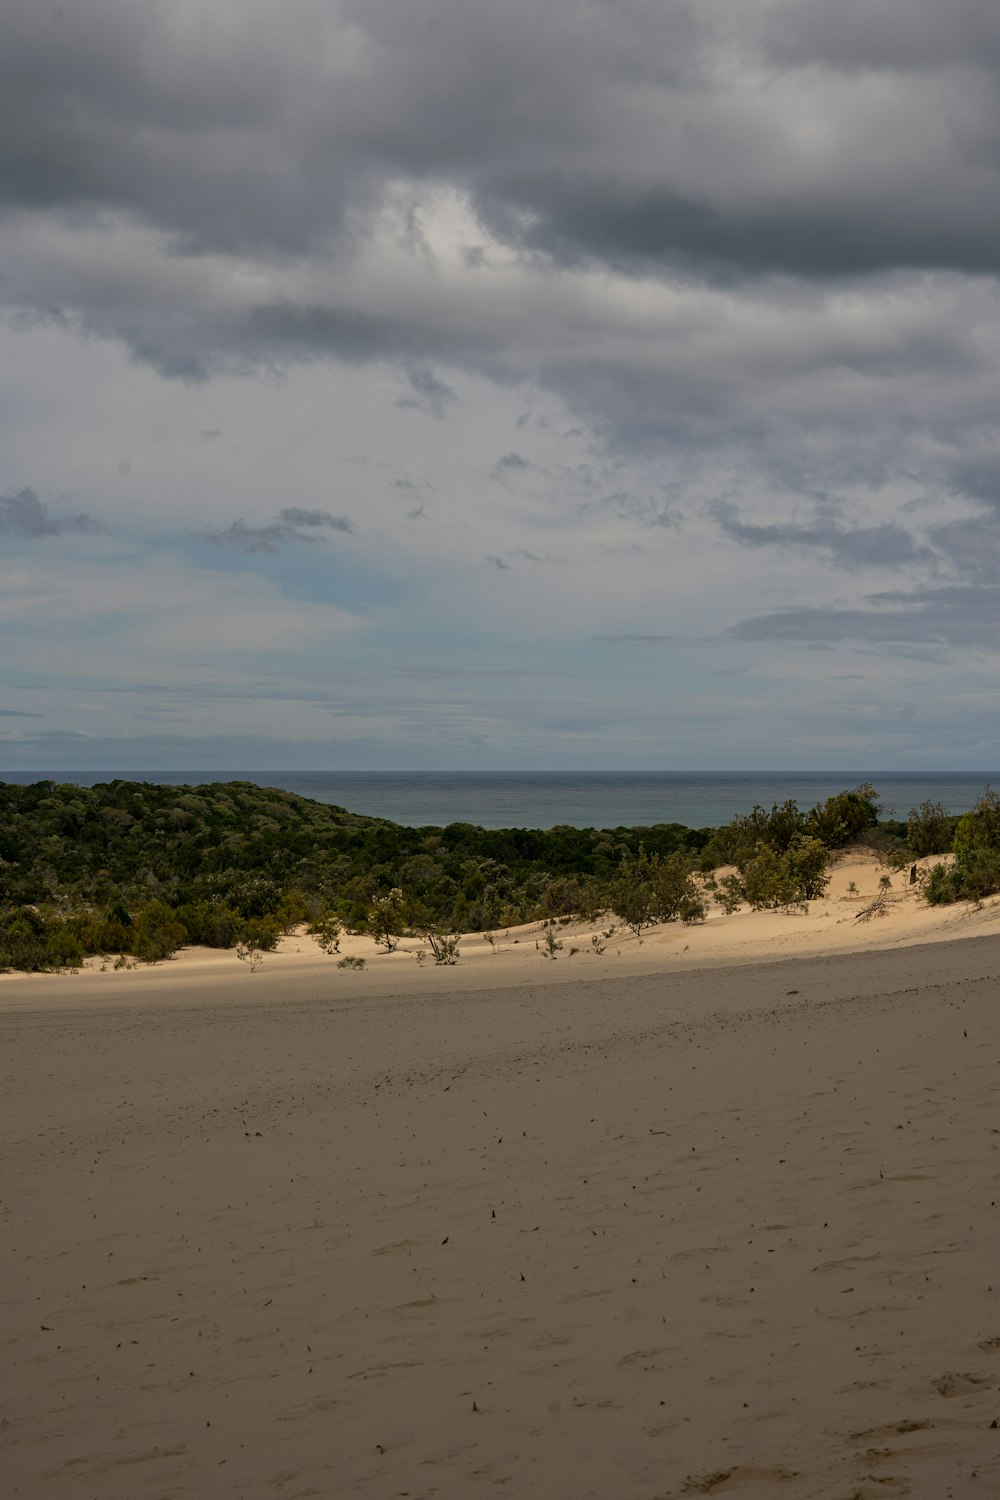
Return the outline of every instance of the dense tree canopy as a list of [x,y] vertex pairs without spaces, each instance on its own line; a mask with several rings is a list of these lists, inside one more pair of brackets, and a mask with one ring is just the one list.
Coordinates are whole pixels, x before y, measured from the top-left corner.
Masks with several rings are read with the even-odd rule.
[[224,947],[247,941],[266,947],[298,921],[338,921],[363,932],[377,925],[394,890],[394,925],[400,928],[478,931],[583,909],[618,872],[623,858],[696,855],[710,834],[674,824],[600,830],[560,826],[545,830],[486,830],[470,823],[412,829],[246,782],[177,787],[117,781],[86,788],[43,781],[27,786],[0,784],[0,967],[33,968],[78,962],[86,953],[125,952],[144,959],[161,957],[185,941]]

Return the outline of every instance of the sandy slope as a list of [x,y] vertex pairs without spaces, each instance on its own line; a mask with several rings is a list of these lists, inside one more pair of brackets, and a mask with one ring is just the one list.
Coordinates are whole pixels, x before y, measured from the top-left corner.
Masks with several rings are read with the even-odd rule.
[[[605,953],[546,961],[526,934],[511,951],[428,972],[399,954],[356,976],[305,953],[271,956],[253,977],[230,954],[124,973],[6,980],[0,985],[3,1169],[0,1468],[7,1493],[25,1497],[449,1497],[499,1493],[548,1500],[650,1500],[701,1493],[826,1499],[1000,1495],[1000,1112],[1000,946],[996,911],[928,913],[907,897],[881,922],[854,924],[835,890],[826,915],[722,919]],[[752,961],[777,945],[781,961]]]
[[[493,945],[481,934],[467,934],[461,941],[459,963],[453,968],[435,967],[421,939],[405,937],[391,954],[360,935],[345,935],[339,953],[363,957],[367,966],[362,974],[337,970],[337,958],[324,955],[304,929],[281,942],[278,952],[263,955],[253,975],[232,950],[185,949],[167,963],[118,970],[91,958],[81,972],[32,976],[0,975],[0,1008],[131,1003],[136,999],[200,1007],[209,993],[216,1003],[240,1003],[261,990],[263,979],[318,986],[317,993],[359,997],[378,991],[424,993],[486,985],[495,988],[619,975],[666,973],[790,957],[870,951],[1000,932],[1000,898],[975,906],[928,907],[906,872],[892,874],[884,913],[867,921],[860,918],[888,871],[870,853],[849,850],[836,861],[825,898],[810,903],[806,912],[741,912],[725,916],[711,899],[706,922],[690,926],[672,922],[644,932],[640,940],[619,926],[605,938],[615,919],[609,915],[603,923],[569,923],[557,927],[561,948],[552,960],[546,956],[543,926],[537,923],[496,933]],[[597,936],[604,952],[593,951],[592,937]],[[939,862],[928,858],[918,868]]]

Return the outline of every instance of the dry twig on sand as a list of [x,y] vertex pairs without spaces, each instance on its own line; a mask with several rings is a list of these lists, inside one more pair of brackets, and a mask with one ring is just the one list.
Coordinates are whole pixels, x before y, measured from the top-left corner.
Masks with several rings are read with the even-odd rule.
[[857,912],[854,920],[858,922],[871,920],[874,916],[883,916],[887,914],[888,904],[888,892],[881,889],[871,902]]

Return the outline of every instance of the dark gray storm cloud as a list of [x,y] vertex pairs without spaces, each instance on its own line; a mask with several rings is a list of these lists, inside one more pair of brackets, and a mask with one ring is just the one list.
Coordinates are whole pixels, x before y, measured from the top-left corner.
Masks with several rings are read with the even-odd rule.
[[929,528],[928,535],[935,546],[963,578],[978,584],[1000,583],[1000,513],[994,512],[940,523]]
[[894,568],[919,561],[928,562],[933,558],[932,550],[918,544],[911,533],[892,522],[866,527],[849,527],[836,519],[831,506],[824,507],[810,524],[792,521],[755,524],[742,520],[736,506],[719,501],[711,507],[711,512],[723,534],[747,547],[788,549],[820,554],[836,566],[850,570],[875,567]]
[[[210,9],[142,0],[81,0],[58,6],[7,0],[0,72],[0,194],[8,207],[73,214],[123,214],[167,232],[181,249],[287,254],[363,243],[363,220],[389,182],[450,183],[468,194],[493,234],[566,263],[582,258],[624,265],[715,266],[720,274],[772,271],[821,276],[903,266],[996,270],[1000,207],[994,184],[1000,127],[990,79],[1000,54],[995,8],[980,0],[895,0],[890,4],[702,4],[681,0],[468,5],[467,0],[302,0],[292,8],[215,3]],[[843,70],[851,70],[850,94],[837,92]]]
[[[457,405],[453,370],[537,383],[559,395],[600,434],[623,447],[718,454],[723,442],[797,485],[846,482],[853,473],[879,484],[905,461],[899,447],[917,424],[957,451],[973,408],[956,409],[940,386],[943,373],[968,382],[997,372],[998,353],[982,341],[987,285],[1000,265],[1000,125],[996,10],[979,0],[787,1],[687,0],[513,0],[500,7],[459,0],[298,0],[294,6],[172,5],[163,0],[7,0],[0,60],[0,217],[7,233],[0,301],[22,316],[123,340],[137,358],[181,380],[309,360],[395,364],[407,385],[398,403],[440,419]],[[455,253],[475,273],[476,293],[416,299],[403,284],[364,283],[385,208],[399,200],[401,252],[433,277],[436,263],[417,208],[451,193],[467,215]],[[561,271],[594,268],[692,293],[691,308],[648,345],[636,324],[563,297]],[[729,305],[699,306],[702,290],[761,302],[744,327]],[[823,311],[828,293],[863,283],[867,308]],[[489,237],[517,255],[520,281],[496,273]],[[898,316],[905,298],[924,304],[922,315]],[[996,393],[982,380],[982,406],[995,411]],[[120,261],[102,254],[103,240],[120,241]],[[814,442],[817,421],[831,428],[831,441]],[[523,308],[527,280],[538,294]]]
[[0,532],[7,532],[29,537],[52,537],[70,533],[101,533],[107,531],[107,526],[85,513],[74,515],[53,515],[46,503],[41,500],[34,490],[26,488],[12,494],[0,495]]
[[861,607],[815,606],[795,607],[745,618],[723,632],[726,639],[748,642],[809,643],[824,645],[844,641],[875,647],[898,648],[996,649],[1000,613],[1000,586],[950,586],[909,591],[890,591],[867,596]]
[[911,0],[839,0],[836,5],[817,4],[814,0],[780,0],[769,9],[763,33],[769,52],[784,63],[821,63],[850,72],[876,71],[930,73],[953,67],[976,69],[1000,62],[1000,13],[991,0],[968,0],[952,7],[916,4]]
[[666,0],[659,18],[635,0],[622,9],[514,2],[503,7],[471,6],[459,0],[340,0],[301,0],[292,11],[220,1],[209,11],[144,0],[79,0],[73,5],[39,7],[30,0],[13,0],[6,13],[0,84],[0,173],[5,199],[18,206],[133,213],[196,249],[302,250],[342,231],[347,212],[366,207],[388,179],[452,179],[489,192],[513,171],[515,181],[558,147],[569,154],[592,142],[608,110],[635,86],[657,89],[680,84],[693,61],[703,30],[686,0]]
[[215,544],[229,547],[248,554],[276,554],[291,544],[304,541],[324,543],[326,539],[321,533],[324,529],[349,534],[354,533],[356,529],[353,522],[346,516],[337,516],[325,511],[295,507],[284,507],[275,520],[260,526],[249,526],[241,517],[221,531],[205,533],[205,539]]
[[989,451],[975,454],[960,454],[949,468],[951,482],[958,492],[973,499],[990,503],[1000,508],[1000,452]]

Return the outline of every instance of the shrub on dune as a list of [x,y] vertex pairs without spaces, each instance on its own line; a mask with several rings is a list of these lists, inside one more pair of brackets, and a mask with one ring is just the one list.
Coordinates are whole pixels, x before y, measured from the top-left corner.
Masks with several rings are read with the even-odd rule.
[[937,865],[929,872],[924,888],[925,898],[932,904],[945,904],[963,899],[979,901],[1000,891],[1000,796],[988,786],[976,805],[958,820],[953,841],[954,861],[951,866]]

